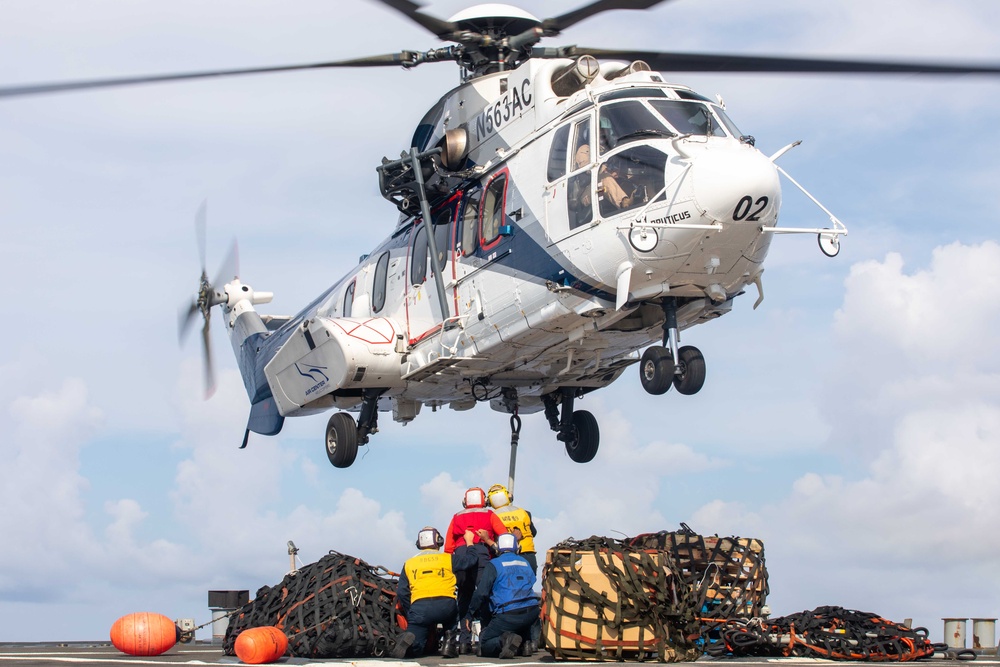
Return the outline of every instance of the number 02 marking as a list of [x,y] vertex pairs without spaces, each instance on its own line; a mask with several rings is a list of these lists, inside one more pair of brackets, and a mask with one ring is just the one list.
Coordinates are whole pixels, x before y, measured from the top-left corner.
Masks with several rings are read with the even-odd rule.
[[[767,205],[769,200],[767,196],[763,196],[754,201],[752,197],[748,195],[741,198],[734,209],[733,218],[734,221],[740,221],[744,220],[751,221],[759,221],[759,217]],[[750,211],[756,205],[757,209]]]

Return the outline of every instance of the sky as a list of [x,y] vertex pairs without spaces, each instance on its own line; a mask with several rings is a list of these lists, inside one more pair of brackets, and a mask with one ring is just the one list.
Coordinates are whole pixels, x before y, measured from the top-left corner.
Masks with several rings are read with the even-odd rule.
[[[290,420],[278,437],[255,436],[239,451],[249,406],[221,325],[213,332],[220,388],[204,402],[197,337],[178,347],[177,310],[194,294],[200,270],[194,231],[195,212],[207,199],[209,273],[238,237],[242,281],[276,296],[262,312],[293,315],[378,243],[396,222],[395,209],[378,195],[375,165],[402,152],[423,112],[458,81],[453,65],[432,64],[413,69],[327,70],[0,100],[0,271],[9,326],[3,326],[0,366],[0,641],[105,640],[116,617],[141,610],[208,623],[207,590],[255,589],[279,582],[290,566],[285,543],[293,539],[305,564],[335,550],[398,570],[423,525],[446,526],[467,488],[507,481],[509,418],[482,405],[470,412],[426,411],[405,428],[388,418],[349,470],[330,467],[321,443],[328,414]],[[777,237],[765,264],[763,304],[754,311],[749,293],[723,318],[681,333],[705,353],[709,380],[697,396],[646,395],[634,371],[578,402],[601,422],[601,449],[592,464],[573,464],[540,413],[523,418],[514,502],[534,513],[540,551],[568,538],[675,530],[683,521],[700,533],[760,538],[764,541],[774,616],[832,604],[923,625],[940,642],[943,617],[996,618],[1000,596],[1000,351],[994,343],[1000,319],[1000,194],[1000,79],[980,77],[717,75],[666,75],[725,102],[730,116],[766,155],[801,139],[778,163],[850,228],[837,259],[822,256],[812,236]],[[314,62],[441,46],[434,36],[374,1],[164,0],[0,0],[0,85]],[[617,10],[588,20],[545,43],[656,50],[1000,63],[1000,4],[984,0],[840,0],[835,2],[674,0],[644,13]],[[826,226],[826,215],[784,180],[781,225]],[[531,4],[539,17],[559,15],[578,3],[562,0]],[[467,5],[437,0],[426,11],[446,19]]]

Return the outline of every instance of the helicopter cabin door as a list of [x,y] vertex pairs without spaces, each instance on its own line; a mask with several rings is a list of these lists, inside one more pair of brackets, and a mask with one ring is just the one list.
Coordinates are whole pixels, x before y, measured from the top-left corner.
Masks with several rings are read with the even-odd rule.
[[[414,345],[441,332],[445,318],[454,317],[454,300],[452,290],[447,287],[453,280],[452,258],[453,254],[453,224],[458,198],[453,198],[442,207],[432,212],[433,230],[437,257],[432,259],[427,234],[427,227],[422,220],[417,220],[411,231],[408,256],[405,307],[409,344]],[[437,270],[441,272],[446,289],[446,313],[442,313],[432,261],[436,261]]]

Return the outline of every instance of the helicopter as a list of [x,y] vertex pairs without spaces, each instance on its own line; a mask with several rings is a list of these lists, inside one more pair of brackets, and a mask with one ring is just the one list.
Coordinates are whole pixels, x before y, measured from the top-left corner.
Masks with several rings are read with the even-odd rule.
[[399,159],[384,159],[377,169],[381,193],[399,212],[391,235],[296,316],[260,315],[255,308],[271,298],[234,278],[210,282],[203,267],[198,296],[183,312],[183,330],[202,314],[207,386],[213,385],[207,333],[212,309],[220,305],[252,406],[246,434],[277,435],[286,417],[336,410],[326,426],[325,448],[333,466],[348,467],[378,426],[378,413],[390,411],[397,422],[411,422],[425,406],[466,410],[483,401],[510,415],[542,411],[572,460],[587,463],[597,454],[601,433],[593,414],[575,407],[576,400],[619,379],[630,366],[638,366],[640,383],[650,394],[697,394],[705,380],[705,360],[695,346],[680,346],[680,332],[730,312],[734,300],[753,285],[761,300],[763,266],[773,233],[814,233],[824,254],[836,255],[847,228],[829,212],[830,229],[778,227],[781,198],[777,160],[794,145],[765,157],[730,119],[722,102],[666,80],[660,71],[729,71],[997,73],[993,68],[659,53],[574,47],[544,48],[536,44],[604,10],[652,8],[659,1],[599,1],[544,21],[507,5],[481,5],[440,21],[410,1],[384,0],[385,4],[453,46],[311,65],[107,80],[0,90],[9,95],[320,67],[415,66],[439,61],[457,64],[461,82],[426,113]]

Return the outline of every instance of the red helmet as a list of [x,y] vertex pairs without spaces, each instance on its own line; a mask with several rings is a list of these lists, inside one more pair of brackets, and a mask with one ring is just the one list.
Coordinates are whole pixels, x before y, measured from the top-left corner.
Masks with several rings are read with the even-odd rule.
[[486,506],[487,500],[485,491],[479,487],[472,487],[466,491],[462,502],[463,508],[481,508]]

